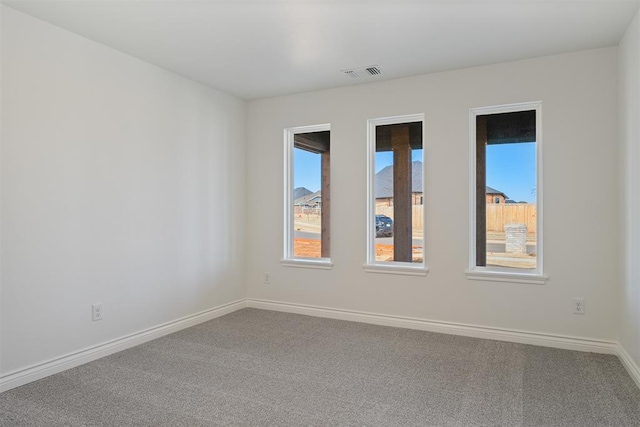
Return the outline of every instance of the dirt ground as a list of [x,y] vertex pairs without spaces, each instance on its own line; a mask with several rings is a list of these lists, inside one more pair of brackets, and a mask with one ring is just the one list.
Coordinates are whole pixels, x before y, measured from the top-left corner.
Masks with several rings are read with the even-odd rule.
[[310,239],[294,238],[294,257],[306,257],[319,258],[321,255],[321,244],[320,240]]
[[[316,258],[320,257],[321,249],[320,240],[295,238],[294,241],[294,256],[299,257],[309,257]],[[379,261],[393,261],[393,245],[376,244],[376,259]],[[422,248],[413,246],[413,262],[422,262]]]
[[[487,264],[497,266],[528,269],[535,268],[535,257],[528,255],[523,255],[499,253],[487,253]],[[299,257],[304,257],[319,258],[321,255],[321,245],[319,240],[295,238],[294,241],[294,256]],[[393,261],[393,245],[376,244],[376,261]],[[422,262],[422,249],[418,247],[413,247],[413,262]]]
[[[535,268],[536,264],[536,256],[501,253],[495,253],[489,252],[487,255],[487,265],[516,268],[527,269]],[[294,256],[299,257],[304,257],[319,258],[321,253],[320,240],[295,238],[294,241]],[[309,215],[306,215],[295,218],[294,229],[298,231],[315,232],[320,232],[320,220],[319,216]],[[376,244],[376,261],[393,261],[393,245]],[[504,242],[506,233],[489,231],[487,237],[487,242]],[[421,262],[423,256],[422,249],[418,247],[413,247],[413,262]],[[535,232],[527,234],[527,242],[536,242],[536,237]],[[416,231],[414,238],[422,238],[421,230],[413,230]]]

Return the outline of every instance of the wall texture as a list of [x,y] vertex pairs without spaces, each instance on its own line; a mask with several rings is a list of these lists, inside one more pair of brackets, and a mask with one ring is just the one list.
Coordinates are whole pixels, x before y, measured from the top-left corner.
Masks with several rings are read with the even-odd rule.
[[640,289],[640,173],[639,169],[640,161],[640,18],[637,13],[619,46],[620,74],[619,82],[620,104],[620,132],[622,184],[621,205],[621,230],[622,265],[620,312],[621,316],[620,333],[620,343],[640,367]]
[[[2,109],[3,113],[1,175],[1,331],[0,373],[4,374],[244,297],[244,270],[245,106],[244,102],[2,6]],[[104,304],[104,321],[91,322],[91,304]]]
[[[2,113],[0,172],[0,371],[2,375],[244,297],[613,341],[620,339],[635,361],[640,364],[640,311],[634,303],[640,299],[640,236],[639,117],[640,33],[637,16],[619,49],[601,49],[248,102],[246,122],[244,102],[17,12],[1,5]],[[551,278],[545,286],[468,281],[463,273],[468,263],[468,108],[538,100],[543,102],[545,273]],[[425,112],[426,181],[425,196],[428,276],[416,277],[365,273],[362,268],[366,255],[366,119]],[[283,128],[331,122],[332,130],[332,271],[281,267],[283,199]],[[586,315],[572,315],[571,298],[586,298]],[[105,320],[91,322],[91,304],[103,302]],[[271,285],[262,284],[262,273],[271,273]]]
[[[249,102],[247,112],[247,196],[250,201],[247,217],[247,297],[293,303],[597,339],[617,341],[619,254],[618,222],[619,218],[617,120],[617,48],[608,48],[455,71]],[[534,285],[469,281],[463,273],[468,264],[469,226],[469,108],[539,100],[543,102],[545,272],[551,279],[544,285]],[[366,256],[366,119],[425,112],[426,183],[426,257],[430,270],[426,277],[398,276],[363,272]],[[333,270],[327,271],[280,266],[283,241],[283,128],[322,123],[331,123],[332,247]],[[572,314],[572,297],[586,298],[586,315]],[[262,272],[271,272],[271,285],[262,284]],[[595,204],[592,195],[600,195]]]

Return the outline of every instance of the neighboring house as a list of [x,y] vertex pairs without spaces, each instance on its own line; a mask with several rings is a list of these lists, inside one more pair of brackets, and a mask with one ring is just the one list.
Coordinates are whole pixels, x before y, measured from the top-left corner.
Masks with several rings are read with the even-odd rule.
[[321,209],[321,190],[313,193],[307,194],[294,200],[294,206],[301,208]]
[[[376,206],[393,206],[393,166],[389,165],[375,174],[375,190]],[[412,161],[412,205],[422,205],[424,200],[422,186],[422,162],[418,161]],[[491,187],[486,186],[486,200],[487,204],[502,204],[506,202],[508,198],[504,193]]]
[[[376,206],[393,206],[393,164],[380,170],[375,176],[375,190]],[[412,205],[422,205],[423,203],[422,173],[423,169],[421,161],[412,161]]]
[[486,203],[489,204],[504,204],[508,198],[506,195],[498,190],[491,188],[493,187],[486,186]]

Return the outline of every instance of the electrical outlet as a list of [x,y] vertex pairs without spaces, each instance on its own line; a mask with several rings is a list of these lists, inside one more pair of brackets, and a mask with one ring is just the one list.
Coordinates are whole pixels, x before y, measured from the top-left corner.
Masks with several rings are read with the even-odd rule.
[[573,313],[576,314],[585,314],[585,302],[584,298],[574,298],[573,301]]
[[102,303],[92,304],[92,320],[95,321],[102,320],[103,318],[103,308]]
[[264,284],[271,284],[270,273],[266,272],[265,271],[263,280]]

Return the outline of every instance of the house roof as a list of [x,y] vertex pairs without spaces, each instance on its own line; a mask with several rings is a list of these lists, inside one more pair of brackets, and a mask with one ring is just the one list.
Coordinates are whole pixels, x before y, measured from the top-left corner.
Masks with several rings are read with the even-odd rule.
[[508,196],[502,192],[491,187],[487,186],[486,187],[486,194],[492,194],[501,195],[506,199],[508,199]]
[[[393,198],[393,165],[389,165],[379,171],[375,176],[375,198]],[[412,161],[412,193],[423,193],[422,182],[422,162],[418,161]]]
[[[393,198],[393,164],[380,170],[375,176],[375,198]],[[412,161],[412,193],[423,193],[422,182],[422,172],[423,174],[422,162],[418,161]],[[500,191],[486,185],[486,194],[502,195],[505,199],[509,199],[507,195]]]
[[[313,193],[307,194],[294,200],[294,206],[298,205],[317,204],[320,200],[321,202],[321,192],[320,190],[318,191]],[[316,199],[317,197],[317,200],[313,200]]]

